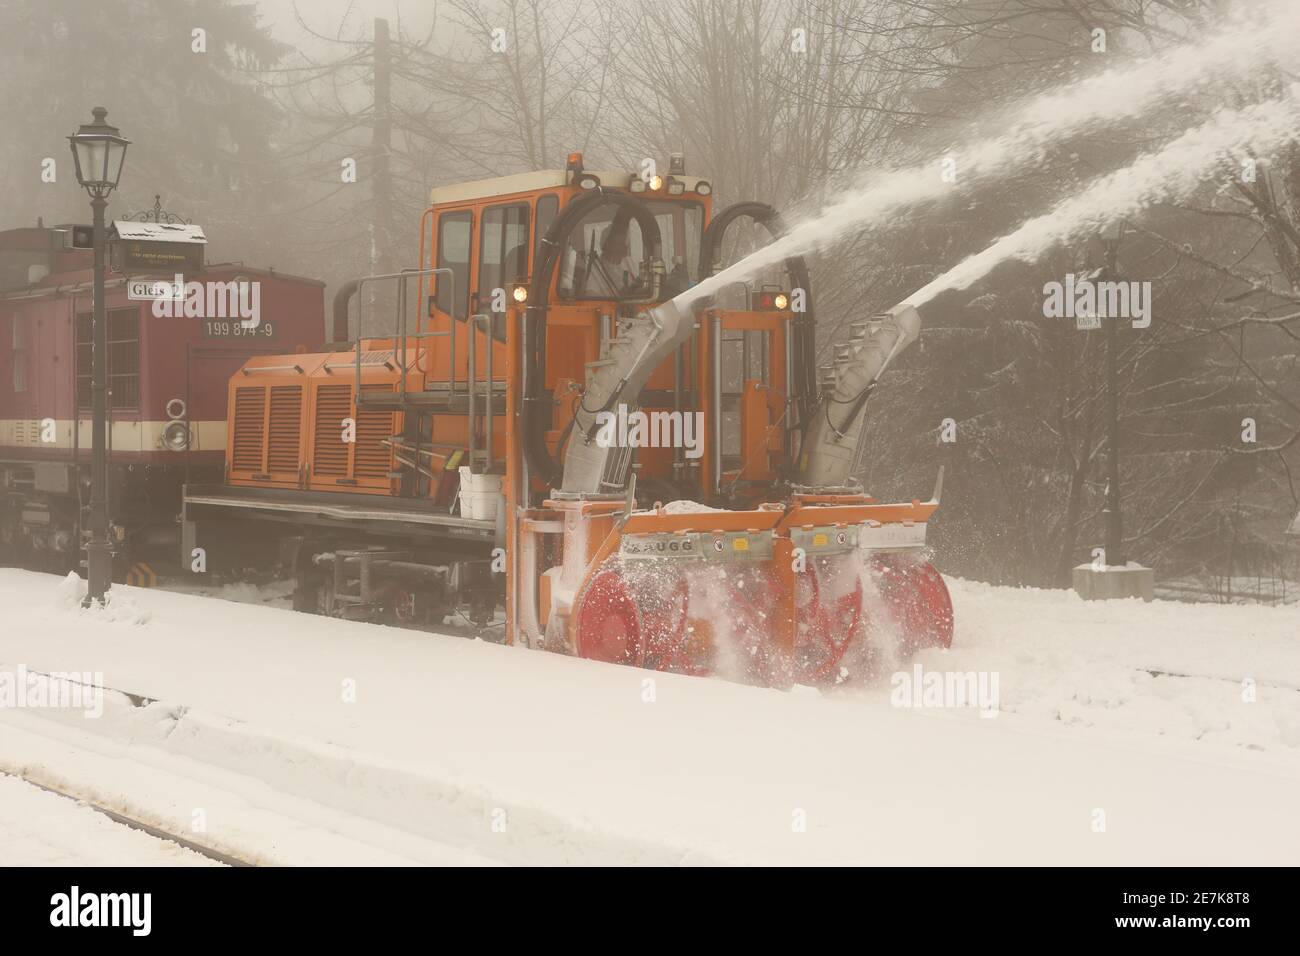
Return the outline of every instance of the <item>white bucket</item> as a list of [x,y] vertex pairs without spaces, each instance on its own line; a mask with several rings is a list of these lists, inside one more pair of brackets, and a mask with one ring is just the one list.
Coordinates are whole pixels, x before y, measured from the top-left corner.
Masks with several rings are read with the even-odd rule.
[[495,520],[502,495],[503,475],[474,474],[469,466],[459,466],[460,484],[459,496],[460,502],[460,510],[463,517],[481,520]]

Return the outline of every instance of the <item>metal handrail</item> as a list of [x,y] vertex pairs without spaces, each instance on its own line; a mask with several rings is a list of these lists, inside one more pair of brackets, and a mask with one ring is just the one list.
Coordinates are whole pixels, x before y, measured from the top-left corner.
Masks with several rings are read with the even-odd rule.
[[[364,325],[364,302],[363,289],[367,283],[389,280],[399,280],[397,337],[400,343],[395,352],[401,356],[399,364],[402,370],[400,378],[400,394],[404,404],[407,394],[407,375],[410,367],[406,362],[407,338],[423,338],[446,333],[407,332],[407,279],[412,278],[446,274],[449,278],[451,301],[455,303],[454,286],[454,270],[445,267],[419,270],[405,269],[398,273],[366,276],[358,280],[357,287],[358,313],[358,325],[355,349],[355,397],[360,402],[361,383],[362,329]],[[451,334],[450,371],[453,390],[455,381],[455,336]]]
[[493,315],[479,312],[469,317],[468,361],[467,386],[469,403],[467,432],[470,450],[470,466],[474,464],[474,445],[477,416],[476,330],[480,321],[484,325],[486,345],[486,363],[484,387],[484,398],[486,422],[485,449],[486,470],[491,470],[493,450],[493,395],[494,381],[493,358]]

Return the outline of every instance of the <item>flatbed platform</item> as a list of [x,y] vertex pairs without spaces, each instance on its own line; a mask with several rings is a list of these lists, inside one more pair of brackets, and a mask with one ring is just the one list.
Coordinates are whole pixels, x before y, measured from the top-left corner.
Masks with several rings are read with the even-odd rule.
[[464,517],[451,513],[449,509],[423,500],[351,493],[318,492],[276,488],[254,488],[221,484],[191,484],[185,486],[182,502],[182,554],[189,554],[197,539],[197,525],[202,522],[244,520],[275,521],[300,526],[381,533],[491,545],[498,539],[498,522]]

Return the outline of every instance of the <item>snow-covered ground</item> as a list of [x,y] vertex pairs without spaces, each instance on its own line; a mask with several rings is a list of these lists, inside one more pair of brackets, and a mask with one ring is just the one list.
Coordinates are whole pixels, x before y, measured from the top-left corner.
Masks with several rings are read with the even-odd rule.
[[147,866],[198,866],[218,864],[174,843],[158,839],[118,823],[91,809],[41,789],[15,777],[0,774],[0,864],[10,866],[48,866],[61,865],[94,866],[132,865]]
[[[922,672],[974,672],[997,692],[995,717],[974,708],[900,708],[891,682],[850,692],[777,691],[611,666],[457,638],[298,615],[239,594],[248,604],[116,586],[109,612],[80,610],[71,583],[50,576],[0,570],[0,671],[103,673],[102,710],[0,706],[0,768],[80,795],[232,855],[263,862],[468,863],[1297,863],[1300,853],[1300,612],[1295,608],[1080,601],[1072,593],[1017,590],[951,580],[958,624],[954,649],[921,654]],[[0,789],[0,820],[13,798]]]

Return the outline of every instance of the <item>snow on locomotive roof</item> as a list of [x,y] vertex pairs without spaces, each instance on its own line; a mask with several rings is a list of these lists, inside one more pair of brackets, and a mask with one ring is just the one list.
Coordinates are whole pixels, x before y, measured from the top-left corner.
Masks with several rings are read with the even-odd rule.
[[[521,173],[488,179],[433,188],[430,193],[430,204],[435,205],[484,199],[565,186],[567,177],[567,170],[560,169]],[[598,178],[603,186],[615,188],[627,188],[635,173],[626,170],[614,171],[586,170],[585,172]],[[701,177],[674,175],[673,179],[683,181],[687,193],[693,192]],[[649,197],[653,194],[643,194]]]
[[112,227],[117,237],[123,239],[185,243],[206,244],[207,241],[201,226],[195,224],[144,222],[132,220],[114,220]]

